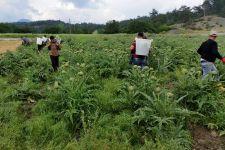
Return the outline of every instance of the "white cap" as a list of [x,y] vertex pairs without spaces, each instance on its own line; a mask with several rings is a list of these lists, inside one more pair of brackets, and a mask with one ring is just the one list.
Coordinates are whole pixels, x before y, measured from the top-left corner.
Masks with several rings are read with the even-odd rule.
[[218,36],[218,35],[217,31],[212,30],[210,33],[210,36]]

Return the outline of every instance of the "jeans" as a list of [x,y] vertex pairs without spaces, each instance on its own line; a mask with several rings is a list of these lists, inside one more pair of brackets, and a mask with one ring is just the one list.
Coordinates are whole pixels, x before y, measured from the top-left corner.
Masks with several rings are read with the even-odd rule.
[[52,66],[55,72],[56,71],[57,71],[59,67],[59,56],[50,56],[51,62],[52,62]]
[[147,59],[145,58],[133,58],[132,62],[133,60],[132,64],[135,65],[139,66],[143,68],[143,67],[147,66]]
[[217,76],[218,72],[218,71],[215,65],[214,64],[214,63],[206,61],[202,61],[201,63],[202,67],[203,79],[204,79],[210,74],[216,74]]

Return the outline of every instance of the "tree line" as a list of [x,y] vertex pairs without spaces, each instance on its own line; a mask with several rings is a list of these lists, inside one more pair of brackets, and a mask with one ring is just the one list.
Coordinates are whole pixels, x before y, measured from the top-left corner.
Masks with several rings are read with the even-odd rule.
[[183,23],[187,24],[191,23],[196,19],[200,18],[204,16],[213,15],[217,15],[225,18],[225,0],[205,0],[203,4],[199,6],[196,6],[192,8],[187,6],[182,6],[178,9],[174,9],[174,10],[163,14],[154,9],[146,16],[138,17],[134,19],[127,20],[121,21],[111,20],[113,21],[108,21],[105,25],[99,24],[87,23],[75,24],[71,24],[65,23],[61,21],[50,21],[52,20],[44,21],[39,21],[27,23],[0,23],[0,33],[46,33],[57,34],[64,33],[81,34],[104,33],[110,34],[121,33],[135,33],[140,31],[154,33],[158,33],[170,30],[171,25],[179,23]]
[[132,19],[119,22],[115,21],[115,20],[107,22],[106,24],[105,31],[107,33],[135,33],[141,31],[155,33],[159,33],[165,31],[171,30],[170,25],[181,23],[190,24],[195,20],[205,16],[214,15],[220,16],[221,17],[225,17],[225,0],[205,0],[203,4],[199,6],[196,6],[192,8],[187,6],[182,6],[178,9],[174,9],[173,11],[168,12],[164,14],[160,13],[155,9],[154,9],[150,12],[148,16],[138,17],[136,19]]
[[65,23],[61,21],[46,20],[48,21],[44,21],[26,22],[7,23],[0,23],[0,33],[40,33],[59,34],[65,33],[82,34],[91,34],[96,31],[98,30],[100,31],[103,27],[104,29],[104,25],[94,24],[90,23],[72,24]]

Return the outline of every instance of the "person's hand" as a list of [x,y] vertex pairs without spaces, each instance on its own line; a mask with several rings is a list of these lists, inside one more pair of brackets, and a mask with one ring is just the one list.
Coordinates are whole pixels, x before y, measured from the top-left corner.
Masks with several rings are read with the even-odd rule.
[[131,45],[130,50],[134,50],[135,48],[135,46],[133,45]]
[[225,57],[220,60],[225,64]]

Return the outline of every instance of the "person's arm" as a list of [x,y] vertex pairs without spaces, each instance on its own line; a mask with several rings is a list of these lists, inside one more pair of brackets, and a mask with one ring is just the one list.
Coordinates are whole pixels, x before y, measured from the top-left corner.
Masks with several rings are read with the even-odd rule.
[[203,55],[204,47],[204,43],[202,43],[198,50],[197,49],[198,54]]
[[136,42],[134,41],[131,46],[130,48],[131,52],[135,52],[136,48]]
[[217,58],[221,60],[223,59],[223,58],[219,52],[218,50],[218,46],[216,42],[215,44],[212,45],[212,52],[214,56],[215,54],[216,58]]
[[216,42],[212,47],[213,52],[212,50],[213,54],[217,57],[216,58],[220,59],[225,65],[225,57],[222,57],[218,50],[218,46]]
[[48,48],[49,52],[51,49],[51,45],[49,45]]

